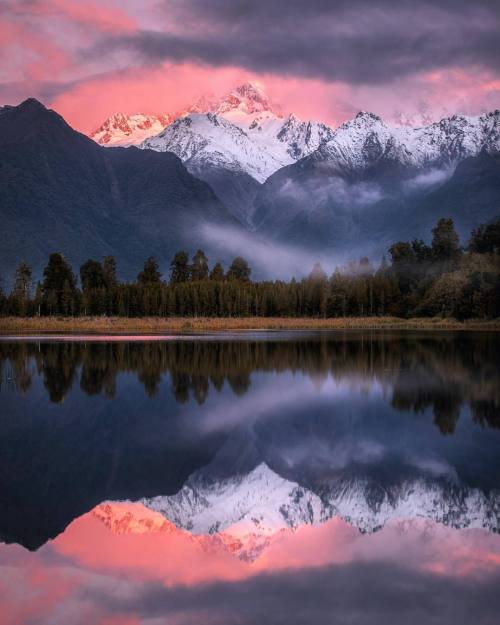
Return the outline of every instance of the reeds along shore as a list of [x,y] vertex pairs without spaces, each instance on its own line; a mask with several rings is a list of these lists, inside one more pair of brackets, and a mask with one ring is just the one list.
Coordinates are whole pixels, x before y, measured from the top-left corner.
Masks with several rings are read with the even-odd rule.
[[0,319],[0,335],[18,335],[68,333],[123,334],[129,333],[142,334],[216,332],[246,330],[336,330],[363,329],[456,330],[500,330],[500,319],[492,320],[470,320],[462,322],[454,319],[432,318],[418,318],[406,319],[395,317],[304,318],[225,317],[221,318],[199,317],[174,317],[162,318],[156,317],[134,318],[112,317],[6,317]]

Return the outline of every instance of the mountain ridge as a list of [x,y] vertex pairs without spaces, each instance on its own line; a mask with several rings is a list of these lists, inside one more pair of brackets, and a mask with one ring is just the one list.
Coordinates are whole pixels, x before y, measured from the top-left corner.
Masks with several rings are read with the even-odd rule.
[[187,245],[199,225],[206,221],[238,227],[237,223],[207,184],[190,174],[175,154],[140,150],[136,147],[105,149],[69,126],[62,117],[31,98],[18,106],[5,108],[0,115],[0,202],[2,209],[4,235],[1,250],[4,269],[11,273],[22,258],[31,264],[39,276],[49,254],[56,250],[65,254],[70,263],[77,267],[90,257],[101,257],[108,254],[116,255],[122,275],[130,278],[137,274],[148,255],[155,254],[165,269],[178,245]]
[[476,489],[445,482],[426,483],[423,477],[399,485],[374,497],[368,481],[353,477],[349,480],[337,479],[320,493],[278,475],[265,463],[261,463],[247,474],[208,482],[196,474],[190,477],[179,493],[165,497],[159,496],[138,500],[144,507],[162,515],[176,526],[197,534],[209,534],[227,531],[235,535],[251,532],[269,537],[281,530],[290,529],[294,530],[304,524],[318,525],[334,517],[340,517],[363,533],[370,533],[378,530],[393,519],[408,519],[423,517],[456,528],[481,528],[496,532],[500,530],[500,492],[486,494]]

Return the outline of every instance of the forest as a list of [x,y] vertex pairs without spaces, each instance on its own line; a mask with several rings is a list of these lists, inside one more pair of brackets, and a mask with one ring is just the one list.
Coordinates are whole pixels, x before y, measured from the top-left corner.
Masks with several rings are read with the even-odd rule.
[[500,220],[479,227],[472,232],[467,246],[461,247],[452,219],[441,218],[433,229],[430,246],[418,238],[410,242],[399,241],[389,247],[388,253],[376,268],[367,257],[337,267],[330,277],[317,262],[307,277],[301,279],[252,281],[252,268],[243,257],[236,257],[226,271],[219,261],[211,266],[205,252],[199,248],[191,259],[186,251],[177,251],[171,262],[169,276],[162,276],[157,260],[149,257],[133,282],[122,282],[117,278],[117,262],[111,255],[101,260],[89,259],[80,267],[78,277],[62,254],[55,252],[50,255],[41,281],[34,285],[32,268],[23,261],[17,267],[11,292],[6,294],[0,286],[0,316],[20,316],[221,317],[353,317],[360,316],[436,317],[463,319],[490,319],[500,317]]

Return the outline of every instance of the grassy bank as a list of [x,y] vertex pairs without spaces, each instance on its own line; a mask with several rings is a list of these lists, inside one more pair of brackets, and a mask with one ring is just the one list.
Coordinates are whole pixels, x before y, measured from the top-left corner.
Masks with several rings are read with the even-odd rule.
[[169,333],[188,333],[251,330],[361,329],[406,329],[429,330],[500,330],[500,319],[487,321],[481,320],[472,320],[461,322],[452,319],[430,318],[403,319],[394,317],[371,317],[319,319],[315,318],[264,318],[258,317],[238,318],[164,318],[78,317],[45,317],[25,318],[9,317],[0,319],[0,335],[80,333],[111,334],[146,334]]

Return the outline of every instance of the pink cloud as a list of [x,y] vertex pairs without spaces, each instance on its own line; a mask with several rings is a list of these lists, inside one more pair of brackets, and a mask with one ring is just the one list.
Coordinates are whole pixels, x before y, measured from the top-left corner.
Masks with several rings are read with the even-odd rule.
[[70,124],[82,132],[89,133],[99,126],[113,112],[136,113],[175,113],[204,94],[222,94],[247,80],[259,80],[271,97],[281,104],[285,112],[292,112],[304,119],[316,119],[335,125],[352,116],[357,110],[345,102],[346,90],[337,85],[324,85],[320,81],[288,79],[270,75],[260,76],[231,67],[217,69],[187,64],[166,64],[153,68],[131,69],[125,72],[110,73],[85,81],[53,99],[49,104],[68,120]]
[[[117,572],[135,581],[160,580],[166,584],[196,584],[215,579],[238,579],[245,576],[247,568],[243,562],[236,560],[226,552],[210,554],[210,557],[194,543],[190,541],[188,533],[177,531],[170,533],[114,534],[99,520],[88,513],[75,521],[53,542],[53,547],[58,553],[73,559],[86,568],[101,572]],[[142,505],[134,506],[142,514]]]
[[34,81],[47,79],[48,75],[55,77],[70,65],[70,59],[63,49],[47,39],[43,34],[30,27],[29,25],[2,17],[0,21],[0,60],[2,67],[0,71],[0,80],[17,80]]
[[[335,126],[353,116],[360,110],[370,110],[389,120],[395,117],[397,112],[412,113],[424,110],[436,119],[454,113],[476,113],[497,108],[500,97],[500,82],[496,73],[477,68],[467,69],[450,67],[425,73],[380,86],[331,81],[267,73],[261,74],[229,66],[210,67],[196,62],[141,64],[137,58],[127,58],[120,54],[104,54],[99,59],[81,53],[99,40],[104,41],[116,35],[137,33],[141,28],[158,27],[165,30],[180,28],[173,17],[149,3],[85,0],[74,2],[63,0],[35,0],[29,3],[7,2],[0,23],[0,83],[13,84],[10,100],[8,87],[3,88],[9,103],[17,103],[20,93],[26,97],[39,94],[76,129],[89,133],[114,112],[174,113],[204,93],[227,91],[246,79],[257,79],[263,82],[270,95],[281,104],[286,112],[293,112],[302,119],[314,119]],[[194,32],[208,26],[203,23],[195,23]],[[47,98],[45,94],[54,92],[60,95]]]
[[91,26],[105,32],[127,32],[137,28],[137,21],[126,12],[108,0],[97,2],[93,0],[80,0],[76,2],[69,2],[65,0],[37,0],[30,2],[6,2],[6,13],[13,19],[23,19],[28,20],[32,23],[40,18],[49,20],[56,17],[62,17],[70,21],[86,26]]
[[[333,565],[373,563],[400,566],[409,570],[451,578],[485,579],[500,570],[500,537],[481,530],[456,530],[425,520],[393,521],[380,531],[370,535],[363,535],[343,521],[335,518],[320,526],[304,526],[295,531],[280,532],[267,550],[253,563],[239,560],[225,551],[199,549],[187,532],[176,530],[123,534],[114,533],[100,520],[89,513],[76,520],[58,537],[35,553],[30,553],[18,546],[0,545],[0,625],[15,625],[35,620],[40,623],[71,622],[77,625],[90,622],[102,625],[137,625],[140,621],[136,614],[108,612],[107,603],[95,598],[113,596],[113,606],[120,599],[132,598],[149,584],[151,588],[165,586],[173,590],[190,587],[201,589],[218,581],[240,582],[265,574],[306,570]],[[126,504],[126,510],[140,518],[148,514],[141,505]]]

